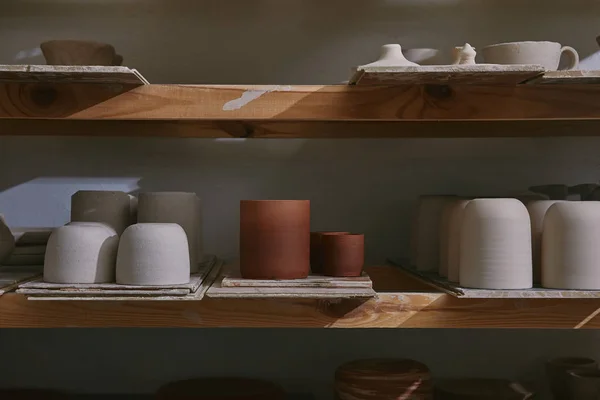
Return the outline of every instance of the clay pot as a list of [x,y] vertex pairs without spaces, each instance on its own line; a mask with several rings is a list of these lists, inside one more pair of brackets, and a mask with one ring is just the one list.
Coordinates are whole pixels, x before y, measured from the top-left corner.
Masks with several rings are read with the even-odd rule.
[[[100,66],[105,66],[118,65],[114,63],[120,61],[116,54],[114,47],[108,44],[91,41],[73,40],[50,40],[52,41],[43,42],[40,47],[48,65],[77,65]],[[122,56],[120,60],[122,63]]]
[[2,215],[0,215],[0,264],[2,264],[11,254],[15,248],[15,239],[11,231],[7,225]]
[[548,199],[553,200],[566,200],[569,193],[568,186],[561,184],[552,184],[546,185],[533,186],[528,189],[535,193],[539,193],[548,196]]
[[547,288],[564,289],[596,290],[600,288],[600,259],[598,255],[598,242],[594,239],[600,237],[600,203],[595,201],[577,202],[566,201],[553,204],[546,213],[542,238],[541,262],[542,280],[542,286]]
[[348,232],[343,232],[325,231],[323,232],[310,232],[310,257],[311,271],[318,274],[322,273],[323,269],[322,250],[322,240],[323,236],[328,235],[342,235],[350,233]]
[[255,379],[243,378],[203,378],[191,379],[169,383],[161,387],[157,392],[157,398],[161,400],[182,399],[207,400],[284,400],[286,395],[282,388],[275,384],[270,382]]
[[458,199],[458,196],[448,196],[426,195],[419,197],[417,209],[413,221],[411,237],[411,263],[420,271],[439,272],[440,250],[440,228],[443,210],[446,205]]
[[45,282],[75,284],[109,283],[115,281],[115,263],[119,239],[115,230],[105,224],[86,222],[73,222],[67,225],[55,229],[48,240],[44,261],[44,268],[43,277]]
[[240,205],[240,269],[242,277],[249,279],[299,279],[307,277],[310,269],[310,200],[241,200]]
[[378,60],[374,62],[362,66],[359,68],[372,67],[394,67],[413,66],[417,66],[419,65],[406,59],[403,54],[401,46],[398,44],[386,44],[381,47],[380,56]]
[[528,391],[519,384],[501,379],[468,378],[464,379],[447,379],[436,383],[434,390],[434,398],[437,400],[524,400],[532,398],[534,394]]
[[459,260],[460,238],[460,230],[462,223],[462,218],[464,209],[470,199],[456,199],[446,203],[443,209],[440,225],[440,258],[439,275],[447,278],[452,282],[458,282],[459,278]]
[[546,362],[546,373],[549,381],[550,387],[554,400],[569,400],[580,399],[569,396],[569,383],[570,379],[569,374],[570,369],[579,371],[586,370],[596,370],[598,367],[598,363],[594,359],[582,357],[562,357],[550,360]]
[[78,222],[94,222],[103,223],[111,227],[120,235],[131,222],[131,208],[129,195],[120,191],[92,191],[85,190],[79,191],[72,195],[71,200],[71,221]]
[[186,233],[180,225],[172,223],[140,223],[128,227],[122,235],[119,245],[116,267],[116,282],[120,284],[135,285],[171,285],[188,283],[190,278],[189,248]]
[[473,288],[498,289],[523,289],[532,287],[532,262],[531,229],[529,214],[523,203],[513,198],[500,198],[496,199],[474,199],[467,204],[464,210],[463,221],[460,233],[460,265],[459,270],[461,286]]
[[595,369],[583,370],[579,370],[569,370],[567,374],[567,385],[568,399],[587,400],[596,400],[600,399],[600,370]]
[[441,53],[438,49],[426,48],[412,48],[408,49],[403,49],[402,52],[405,58],[409,61],[419,65],[440,65],[445,64],[444,59]]
[[566,53],[570,60],[570,65],[565,69],[575,69],[579,63],[579,56],[576,50],[568,46],[562,46],[559,43],[546,41],[525,41],[521,42],[516,42],[502,43],[484,47],[483,52],[485,63],[492,64],[533,64],[540,65],[550,71],[557,71],[562,54]]
[[533,278],[533,283],[541,283],[541,259],[542,237],[545,216],[549,208],[554,204],[562,200],[539,200],[537,201],[532,201],[527,204],[527,208],[530,216],[531,225],[532,241]]
[[187,236],[189,248],[190,271],[194,273],[199,271],[199,262],[203,259],[202,220],[202,213],[200,200],[195,193],[175,192],[148,192],[146,193],[140,193],[138,199],[138,222],[143,223],[172,223],[179,224],[184,230]]
[[322,255],[324,275],[339,277],[357,277],[361,275],[364,264],[364,235],[360,234],[346,234],[344,235],[328,235],[322,236]]
[[366,359],[349,362],[338,367],[335,373],[335,399],[340,400],[388,400],[395,399],[428,400],[432,399],[432,388],[430,372],[426,365],[416,361],[407,359]]

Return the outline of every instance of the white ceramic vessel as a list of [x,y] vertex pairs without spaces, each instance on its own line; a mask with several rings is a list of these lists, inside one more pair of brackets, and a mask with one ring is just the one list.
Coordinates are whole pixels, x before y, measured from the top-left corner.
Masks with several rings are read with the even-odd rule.
[[542,237],[542,233],[546,214],[549,208],[554,204],[563,200],[538,200],[536,201],[532,201],[527,204],[527,208],[530,216],[531,225],[532,241],[533,278],[533,283],[541,283],[541,259]]
[[461,286],[473,288],[496,289],[523,289],[532,287],[532,267],[531,230],[529,214],[522,202],[513,198],[499,198],[497,199],[478,199],[472,200],[465,206],[460,236],[460,252],[459,281]]
[[415,66],[419,65],[406,59],[399,44],[386,44],[381,47],[380,58],[376,61],[362,66],[359,68],[370,67],[392,67]]
[[548,288],[565,289],[600,290],[600,202],[592,201],[581,202],[573,201],[555,203],[548,210],[545,217],[542,238],[542,286]]
[[[461,199],[452,202],[449,206],[446,206],[448,222],[445,228],[446,232],[445,246],[443,235],[441,239],[441,256],[440,275],[445,277],[452,282],[459,282],[459,266],[460,244],[460,232],[464,213],[464,209],[471,199]],[[443,261],[446,264],[444,268]]]
[[458,199],[458,196],[432,195],[425,195],[419,197],[417,209],[413,219],[411,239],[411,265],[416,266],[419,271],[439,272],[440,250],[440,229],[443,211],[445,206]]
[[579,63],[579,56],[576,50],[568,46],[563,46],[559,43],[546,41],[523,41],[521,42],[513,42],[494,44],[483,48],[483,55],[486,63],[497,64],[534,64],[543,66],[546,70],[553,71],[557,70],[559,66],[561,57],[563,53],[567,55],[569,59],[569,66],[565,69],[575,69]]
[[131,218],[131,201],[128,194],[120,191],[95,191],[83,190],[75,193],[71,198],[71,221],[78,222],[97,222],[106,224],[114,229],[119,235],[132,223]]
[[476,65],[475,58],[477,53],[473,47],[467,43],[463,46],[458,46],[453,49],[453,55],[454,59],[453,61],[453,65]]
[[145,193],[140,193],[138,199],[138,223],[172,223],[179,224],[184,230],[187,236],[189,247],[190,268],[192,273],[199,271],[198,263],[203,259],[202,221],[201,204],[200,200],[195,193],[177,192],[149,192]]
[[402,52],[405,58],[409,61],[419,65],[440,65],[444,64],[444,61],[440,51],[438,49],[428,48],[411,48],[407,49],[403,49]]
[[189,283],[190,271],[189,248],[186,233],[180,225],[173,223],[138,223],[127,228],[121,238],[117,257],[116,280],[118,284],[139,285],[168,285]]
[[15,247],[15,241],[14,236],[7,225],[2,215],[0,215],[0,264],[6,260],[10,256],[13,251]]
[[44,261],[44,281],[54,283],[109,283],[115,281],[115,264],[119,239],[115,230],[107,225],[101,223],[83,222],[75,222],[55,229],[48,240]]

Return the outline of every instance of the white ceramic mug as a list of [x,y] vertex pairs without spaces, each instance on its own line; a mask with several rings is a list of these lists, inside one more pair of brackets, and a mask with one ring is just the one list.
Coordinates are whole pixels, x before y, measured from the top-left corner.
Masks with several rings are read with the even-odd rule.
[[496,44],[484,47],[482,51],[485,63],[492,64],[535,64],[543,66],[547,70],[557,70],[559,65],[562,54],[566,53],[570,60],[567,70],[575,69],[579,63],[579,56],[576,50],[568,46],[563,46],[559,43],[546,41],[526,41],[522,42],[513,42]]

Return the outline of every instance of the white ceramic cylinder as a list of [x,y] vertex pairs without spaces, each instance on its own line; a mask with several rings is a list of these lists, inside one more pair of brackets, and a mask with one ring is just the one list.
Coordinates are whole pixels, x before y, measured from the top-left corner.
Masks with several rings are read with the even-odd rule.
[[84,222],[80,223],[76,222],[54,229],[48,241],[44,261],[44,281],[54,283],[109,283],[115,281],[115,264],[119,239],[117,233],[113,228],[101,223]]
[[15,247],[15,240],[14,236],[5,222],[4,218],[0,213],[0,264],[6,260],[12,253]]
[[[459,266],[460,244],[460,233],[464,211],[464,209],[470,200],[466,199],[460,199],[452,202],[446,209],[448,221],[446,227],[446,239],[441,238],[441,249],[442,255],[440,261],[444,260],[446,266],[440,265],[440,275],[445,277],[452,282],[459,282]],[[443,269],[445,270],[445,275],[441,274]]]
[[565,289],[600,290],[600,202],[592,201],[574,202],[561,202],[553,204],[548,210],[545,217],[542,238],[542,262],[541,266],[542,286],[548,288]]
[[132,223],[131,218],[131,201],[128,194],[120,191],[95,191],[81,190],[72,195],[71,200],[71,221],[78,222],[96,222],[103,223],[113,228],[119,235]]
[[531,224],[532,242],[533,279],[533,283],[541,283],[541,258],[542,236],[543,226],[545,217],[549,208],[554,204],[562,200],[538,200],[536,201],[531,201],[527,203],[527,207],[530,217]]
[[201,204],[200,200],[195,193],[177,192],[148,192],[139,194],[138,209],[138,223],[174,223],[180,225],[184,230],[187,236],[189,248],[190,269],[192,273],[196,272],[200,269],[198,264],[203,258],[202,233],[202,223]]
[[496,289],[523,289],[532,287],[532,267],[531,230],[529,214],[522,202],[513,198],[500,198],[496,199],[479,199],[471,200],[464,209],[462,226],[460,232],[460,252],[459,281],[461,286],[473,288]]
[[116,283],[131,285],[168,285],[188,283],[190,278],[189,248],[186,233],[180,225],[172,223],[140,223],[128,227],[123,234],[120,241],[117,259],[116,274]]
[[411,238],[411,262],[419,271],[438,272],[440,256],[440,228],[442,215],[445,205],[457,200],[457,196],[448,196],[426,195],[419,197],[417,209],[414,217]]

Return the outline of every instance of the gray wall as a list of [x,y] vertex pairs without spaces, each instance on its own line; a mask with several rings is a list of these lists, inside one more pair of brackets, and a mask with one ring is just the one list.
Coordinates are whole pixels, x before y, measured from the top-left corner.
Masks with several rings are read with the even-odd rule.
[[[406,253],[408,222],[417,195],[427,193],[473,193],[496,195],[522,190],[531,184],[588,182],[598,180],[600,138],[343,140],[249,140],[34,138],[2,137],[0,141],[0,209],[12,226],[60,225],[69,219],[69,195],[81,188],[135,190],[188,190],[198,192],[204,203],[206,249],[229,259],[237,254],[238,203],[245,198],[310,198],[313,228],[358,230],[367,234],[367,259],[374,264]],[[221,0],[183,1],[99,0],[79,1],[5,0],[0,6],[0,63],[44,63],[36,48],[43,39],[78,37],[114,43],[128,66],[137,68],[153,83],[334,83],[347,79],[350,66],[373,60],[381,43],[399,42],[407,47],[438,47],[446,49],[467,41],[478,48],[489,43],[512,40],[556,40],[576,47],[589,65],[597,48],[595,40],[600,24],[600,2],[577,0],[550,5],[548,1],[404,0],[255,0],[245,1]],[[569,331],[451,330],[118,330],[0,330],[4,362],[0,368],[0,385],[40,385],[86,392],[149,392],[168,380],[203,374],[241,374],[274,378],[293,392],[314,392],[327,399],[333,370],[340,362],[356,357],[389,355],[413,357],[429,364],[436,375],[478,375],[541,378],[541,359],[560,354],[600,355],[597,332]],[[253,346],[239,344],[250,336]]]

